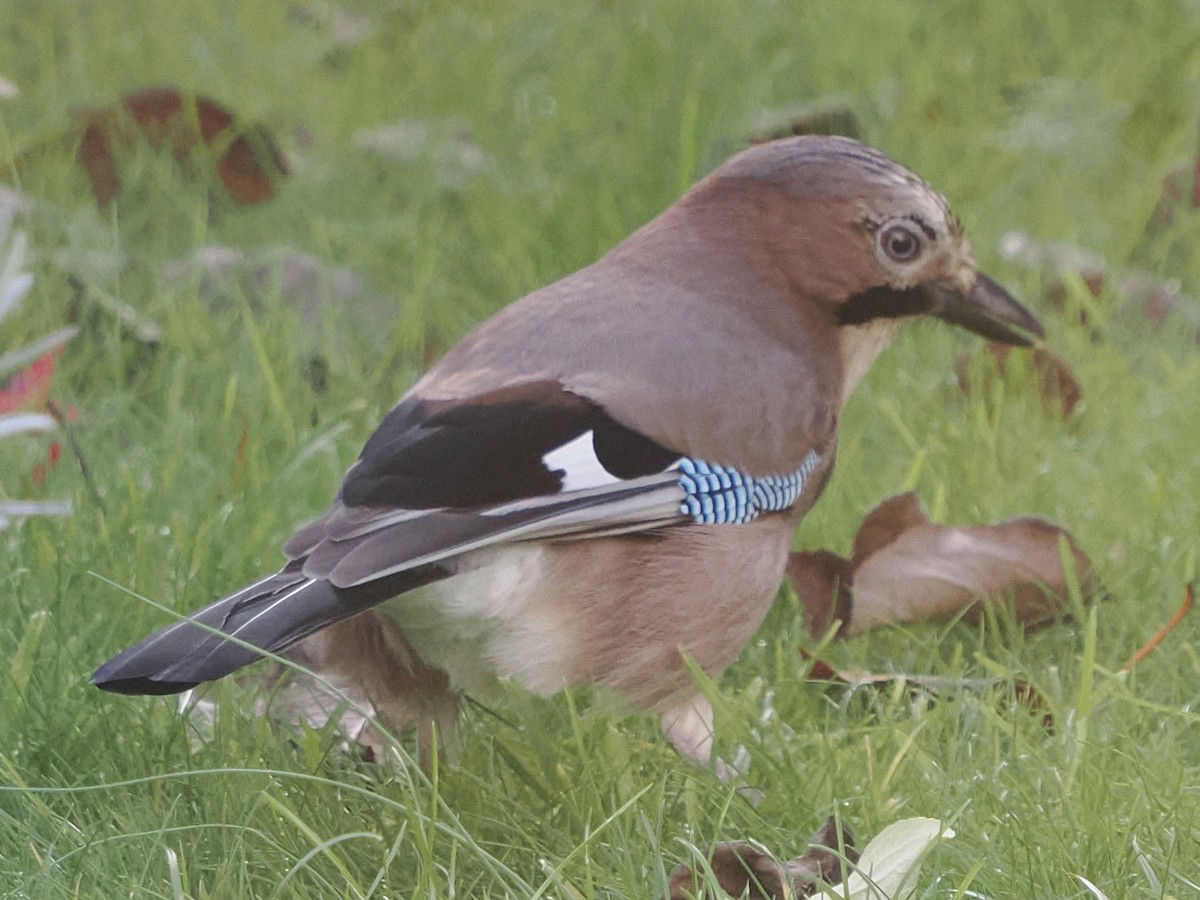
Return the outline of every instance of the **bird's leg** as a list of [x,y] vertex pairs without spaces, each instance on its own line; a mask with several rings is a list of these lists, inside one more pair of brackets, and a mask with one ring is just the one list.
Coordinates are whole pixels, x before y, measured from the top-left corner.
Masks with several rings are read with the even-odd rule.
[[[369,611],[330,626],[289,647],[288,656],[339,687],[348,686],[347,696],[375,716],[386,728],[398,732],[409,727],[416,728],[420,765],[428,772],[432,764],[435,740],[441,748],[454,750],[460,708],[460,695],[451,687],[448,675],[440,669],[425,664],[416,653],[401,630],[385,616]],[[378,756],[387,749],[387,741],[365,720],[356,730],[347,735]],[[342,722],[350,723],[343,714]]]
[[713,725],[714,713],[710,702],[701,695],[696,695],[661,714],[660,723],[664,736],[682,756],[706,768],[711,764],[714,734]]
[[[704,768],[711,768],[719,780],[732,784],[741,784],[744,774],[749,768],[749,756],[743,748],[738,751],[736,767],[719,757],[713,757],[714,725],[714,715],[711,703],[703,695],[696,695],[665,711],[660,718],[660,724],[664,735],[680,755]],[[743,792],[749,790],[743,786],[738,789]]]

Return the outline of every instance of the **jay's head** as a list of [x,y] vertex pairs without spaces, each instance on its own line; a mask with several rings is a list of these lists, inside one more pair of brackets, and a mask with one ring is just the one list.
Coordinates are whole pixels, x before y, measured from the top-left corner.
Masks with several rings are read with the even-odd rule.
[[755,251],[760,260],[786,278],[801,301],[824,308],[838,324],[849,328],[931,314],[994,341],[1025,346],[1045,333],[1037,319],[993,280],[978,271],[964,232],[942,196],[914,174],[880,152],[844,137],[806,136],[765,143],[738,154],[701,182],[681,204],[710,219],[730,237]]

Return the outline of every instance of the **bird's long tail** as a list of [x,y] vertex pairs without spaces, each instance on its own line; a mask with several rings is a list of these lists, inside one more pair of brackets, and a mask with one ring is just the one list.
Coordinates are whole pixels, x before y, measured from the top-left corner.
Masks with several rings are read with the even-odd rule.
[[[336,588],[327,581],[303,575],[303,559],[293,561],[280,572],[248,586],[155,633],[106,662],[93,673],[90,683],[114,693],[155,695],[176,693],[192,688],[201,682],[216,680],[262,657],[256,648],[276,653],[319,629],[370,608],[401,593],[446,577],[450,572],[438,565],[422,566],[352,588]],[[248,646],[227,639],[233,633]],[[201,628],[195,622],[216,629],[218,633]]]

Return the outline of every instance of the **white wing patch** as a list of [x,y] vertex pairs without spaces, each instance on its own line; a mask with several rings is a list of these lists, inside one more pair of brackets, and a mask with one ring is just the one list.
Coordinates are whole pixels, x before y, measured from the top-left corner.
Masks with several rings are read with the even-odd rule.
[[551,471],[562,470],[564,474],[561,493],[617,484],[622,481],[607,471],[600,462],[594,450],[593,431],[589,430],[568,442],[543,455],[542,462]]

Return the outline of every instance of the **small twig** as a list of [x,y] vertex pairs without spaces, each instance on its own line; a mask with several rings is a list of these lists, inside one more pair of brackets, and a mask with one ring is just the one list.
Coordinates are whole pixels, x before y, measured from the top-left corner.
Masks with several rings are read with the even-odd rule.
[[1186,586],[1184,600],[1166,623],[1144,644],[1134,653],[1119,671],[1122,675],[1130,672],[1134,667],[1142,662],[1151,652],[1155,650],[1168,634],[1178,626],[1192,609],[1195,599],[1195,583],[1191,582]]

